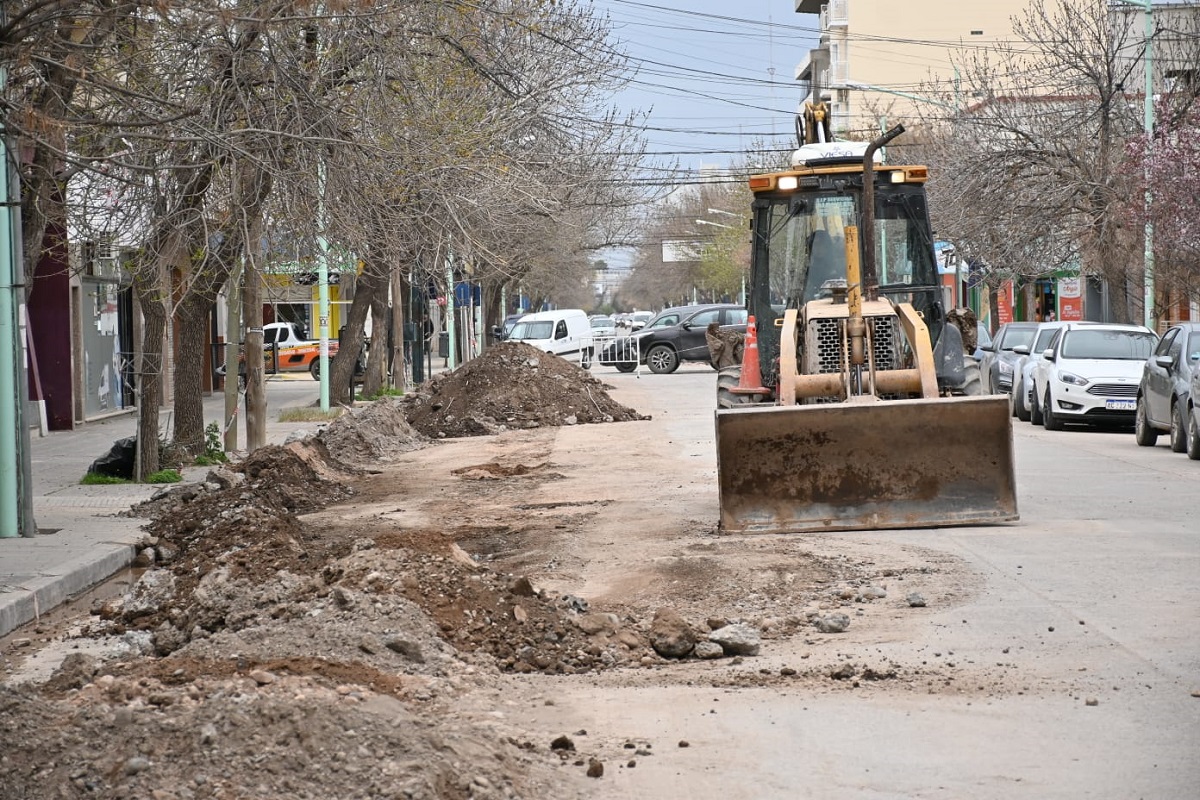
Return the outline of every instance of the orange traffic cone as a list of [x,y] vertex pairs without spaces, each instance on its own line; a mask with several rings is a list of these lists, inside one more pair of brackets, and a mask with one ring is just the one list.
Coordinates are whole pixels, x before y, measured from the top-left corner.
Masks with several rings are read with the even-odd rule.
[[744,341],[743,356],[739,384],[733,391],[738,394],[760,394],[769,392],[763,387],[757,339],[757,330],[755,318],[751,315],[747,321],[747,329]]

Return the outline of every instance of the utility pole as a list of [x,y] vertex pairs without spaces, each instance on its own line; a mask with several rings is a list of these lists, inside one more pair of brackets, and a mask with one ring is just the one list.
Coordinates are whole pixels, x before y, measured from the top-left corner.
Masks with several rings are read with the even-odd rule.
[[[23,529],[22,518],[23,498],[29,488],[28,475],[22,488],[18,467],[26,462],[22,455],[21,439],[22,427],[19,406],[23,393],[19,381],[23,374],[17,356],[25,351],[18,335],[16,312],[19,305],[15,297],[21,289],[16,280],[18,257],[15,246],[19,228],[16,223],[20,200],[13,201],[10,183],[10,157],[6,127],[0,119],[0,207],[3,211],[0,220],[0,538],[14,538],[24,535],[32,536],[36,531]],[[5,89],[7,78],[7,69],[0,63],[0,93]]]
[[317,202],[318,256],[318,289],[320,408],[323,413],[328,413],[330,409],[329,330],[329,300],[328,241],[326,227],[325,193],[326,185],[326,170],[323,156],[318,166]]

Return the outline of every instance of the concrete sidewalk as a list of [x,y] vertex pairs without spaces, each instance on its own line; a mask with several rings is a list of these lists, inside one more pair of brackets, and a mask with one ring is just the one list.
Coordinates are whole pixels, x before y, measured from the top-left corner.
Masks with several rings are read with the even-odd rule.
[[[117,515],[132,505],[149,498],[161,485],[131,484],[83,486],[79,482],[93,460],[105,453],[115,440],[135,434],[137,416],[130,414],[84,424],[75,430],[31,438],[34,516],[40,533],[32,538],[0,539],[0,637],[112,576],[131,563],[145,521]],[[267,383],[268,409],[267,441],[273,444],[281,443],[295,430],[315,427],[313,423],[278,423],[280,409],[311,405],[319,399],[319,385],[307,376],[271,376]],[[218,394],[205,398],[205,421],[222,420],[224,396]],[[184,481],[202,479],[209,467],[191,467],[184,469]],[[169,409],[164,408],[161,422],[165,425]],[[245,442],[244,424],[240,429],[240,441]]]

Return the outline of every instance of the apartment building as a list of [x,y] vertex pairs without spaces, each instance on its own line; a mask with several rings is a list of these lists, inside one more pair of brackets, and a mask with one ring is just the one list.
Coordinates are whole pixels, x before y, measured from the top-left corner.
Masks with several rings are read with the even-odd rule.
[[957,52],[972,48],[987,48],[1012,39],[1012,18],[1023,11],[1029,0],[991,0],[985,3],[949,0],[796,0],[796,13],[815,16],[820,26],[819,43],[796,68],[795,78],[808,86],[804,101],[823,101],[830,105],[834,135],[864,137],[879,128],[881,112],[886,112],[894,123],[912,115],[913,105],[945,102],[929,93],[930,85],[941,87],[943,95],[953,96],[955,81],[953,60]]

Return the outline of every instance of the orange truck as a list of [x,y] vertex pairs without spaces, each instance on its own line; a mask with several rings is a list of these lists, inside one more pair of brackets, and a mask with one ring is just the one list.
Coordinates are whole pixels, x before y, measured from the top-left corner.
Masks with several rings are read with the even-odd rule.
[[[314,379],[319,379],[320,356],[320,341],[303,338],[301,327],[292,322],[276,322],[263,325],[264,367],[267,373],[291,373],[308,371]],[[332,338],[329,343],[329,357],[332,358],[338,351],[338,341]],[[239,358],[239,383],[244,382],[244,353]],[[217,375],[225,376],[225,366],[217,369]]]

